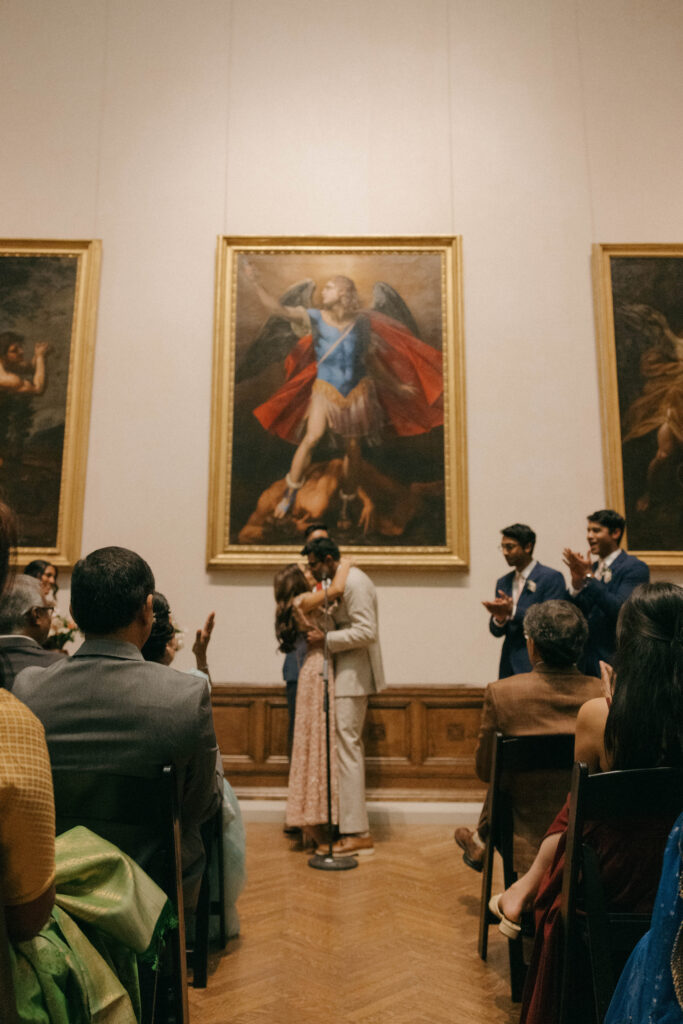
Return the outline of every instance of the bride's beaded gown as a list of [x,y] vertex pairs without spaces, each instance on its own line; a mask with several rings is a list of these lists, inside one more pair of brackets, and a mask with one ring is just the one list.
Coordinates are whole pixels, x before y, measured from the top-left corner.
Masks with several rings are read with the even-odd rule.
[[[286,820],[287,827],[303,827],[327,823],[327,762],[325,728],[323,665],[323,647],[313,647],[308,650],[300,671],[297,688],[295,722],[289,774]],[[334,712],[334,683],[331,658],[329,664],[329,687],[330,709],[329,715],[332,789],[332,823],[338,822],[337,805],[337,781]],[[303,633],[313,625],[325,630],[325,617],[323,612],[312,613],[306,618],[294,600],[297,622]]]

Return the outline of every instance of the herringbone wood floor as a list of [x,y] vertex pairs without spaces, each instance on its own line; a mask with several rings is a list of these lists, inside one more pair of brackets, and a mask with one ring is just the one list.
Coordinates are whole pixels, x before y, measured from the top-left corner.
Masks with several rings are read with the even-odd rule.
[[220,956],[212,956],[207,990],[189,989],[191,1024],[324,1024],[326,1019],[346,1024],[516,1024],[520,1008],[509,1000],[506,940],[494,929],[491,934],[488,964],[481,963],[476,953],[480,877],[464,866],[449,829],[437,825],[375,828],[376,853],[350,872],[328,873],[308,868],[306,853],[292,851],[288,840],[274,823],[247,825],[247,886],[239,901],[243,934]]

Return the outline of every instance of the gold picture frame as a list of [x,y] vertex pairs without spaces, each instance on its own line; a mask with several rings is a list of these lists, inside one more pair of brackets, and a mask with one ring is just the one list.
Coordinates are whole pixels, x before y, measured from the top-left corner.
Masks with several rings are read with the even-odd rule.
[[3,239],[0,245],[0,494],[17,515],[19,538],[17,564],[22,566],[37,558],[44,558],[59,567],[71,567],[80,555],[101,251],[100,240],[79,241]]
[[[219,236],[217,250],[207,561],[210,568],[277,565],[299,556],[306,524],[323,518],[337,542],[361,564],[403,568],[466,569],[468,560],[465,388],[462,295],[462,246],[460,237],[377,238],[280,238]],[[293,455],[300,451],[306,422],[310,463],[296,476]],[[324,429],[313,445],[308,412],[313,394]],[[282,307],[299,311],[298,318],[282,316]]]
[[652,566],[683,566],[683,244],[598,244],[593,246],[593,267],[604,461],[608,504],[626,516],[628,549]]

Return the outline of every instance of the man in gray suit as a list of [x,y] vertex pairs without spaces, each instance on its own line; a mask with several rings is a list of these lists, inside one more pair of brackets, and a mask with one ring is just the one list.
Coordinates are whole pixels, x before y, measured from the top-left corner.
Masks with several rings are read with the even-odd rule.
[[1,668],[0,685],[11,691],[15,678],[25,667],[36,666],[43,668],[64,657],[59,651],[45,651],[42,646],[49,634],[54,606],[54,600],[44,594],[40,581],[33,576],[21,575],[15,578],[11,586],[0,602],[0,664]]
[[[365,800],[365,765],[362,735],[367,707],[368,694],[380,691],[385,685],[378,635],[377,598],[375,588],[368,576],[355,566],[350,568],[342,599],[332,613],[337,628],[327,633],[328,650],[334,659],[335,717],[338,784],[340,837],[333,847],[333,853],[340,856],[351,854],[365,856],[374,853]],[[333,577],[340,560],[340,553],[335,543],[327,537],[309,542],[304,549],[312,575],[323,582]],[[308,635],[309,644],[323,642],[323,633],[314,629]]]
[[12,693],[32,710],[44,726],[52,766],[108,769],[123,774],[155,775],[164,764],[175,764],[181,800],[183,887],[186,908],[194,909],[205,860],[199,826],[213,814],[221,802],[222,786],[217,773],[217,748],[207,681],[143,659],[141,649],[150,634],[153,621],[152,596],[156,585],[150,568],[140,556],[124,548],[110,547],[95,551],[77,563],[72,574],[71,599],[72,614],[86,640],[73,656],[45,669],[27,668],[16,677]]

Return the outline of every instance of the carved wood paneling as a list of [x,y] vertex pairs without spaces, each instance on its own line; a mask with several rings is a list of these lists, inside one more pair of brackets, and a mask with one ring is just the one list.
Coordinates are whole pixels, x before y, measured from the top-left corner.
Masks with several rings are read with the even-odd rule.
[[[474,757],[484,690],[475,687],[432,685],[391,688],[370,697],[364,736],[366,751],[366,781],[369,798],[431,800],[481,799],[484,790],[474,771]],[[216,684],[212,692],[215,726],[226,774],[239,795],[264,796],[283,796],[287,785],[288,762],[287,751],[288,717],[284,686]]]

